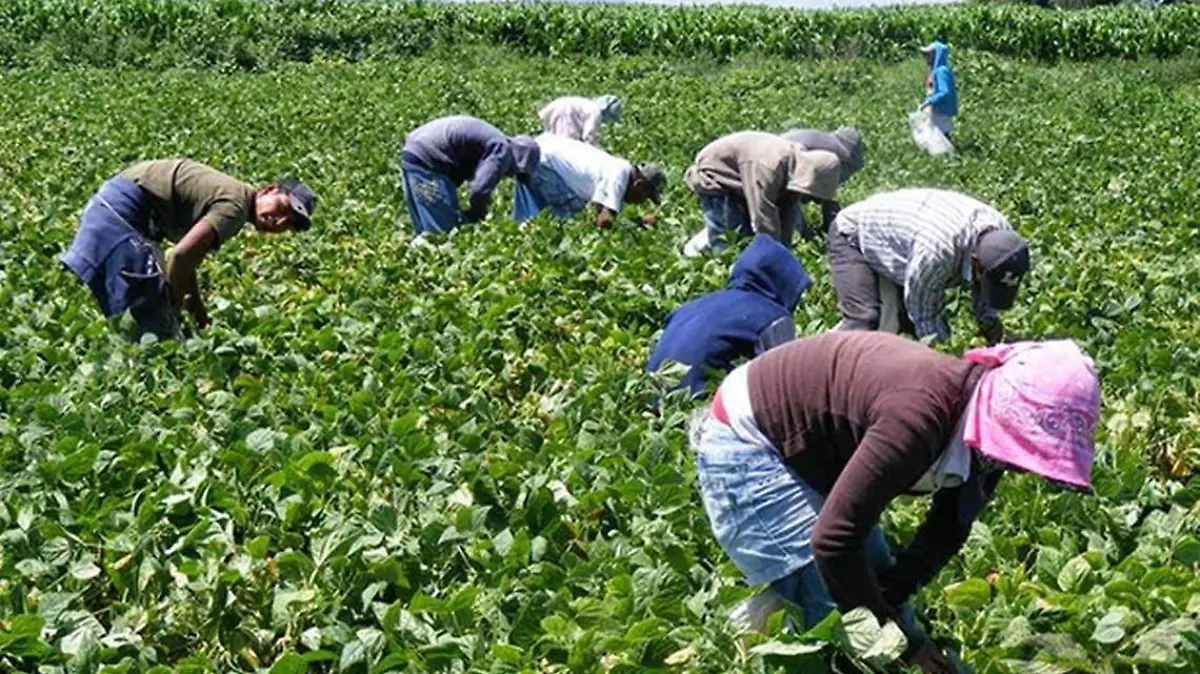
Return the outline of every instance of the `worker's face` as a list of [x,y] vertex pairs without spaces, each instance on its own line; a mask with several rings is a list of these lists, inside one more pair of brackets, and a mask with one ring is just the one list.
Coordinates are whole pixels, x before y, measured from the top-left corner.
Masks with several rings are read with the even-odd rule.
[[640,203],[648,201],[653,198],[653,188],[648,180],[647,180],[638,173],[631,181],[626,191],[624,201],[628,203]]
[[256,198],[256,211],[254,225],[258,231],[268,233],[280,233],[290,229],[293,213],[289,196],[272,186],[260,191]]
[[975,254],[971,254],[972,274],[972,287],[977,297],[981,290],[985,272],[978,258]]

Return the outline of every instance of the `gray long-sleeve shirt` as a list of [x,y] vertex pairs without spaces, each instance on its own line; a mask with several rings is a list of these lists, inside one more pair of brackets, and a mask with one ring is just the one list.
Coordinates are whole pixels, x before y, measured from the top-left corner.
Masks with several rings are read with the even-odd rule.
[[491,194],[501,179],[514,171],[514,160],[509,137],[488,122],[469,116],[450,116],[431,121],[407,134],[403,150],[403,162],[447,175],[457,186],[471,179],[467,194],[472,202]]

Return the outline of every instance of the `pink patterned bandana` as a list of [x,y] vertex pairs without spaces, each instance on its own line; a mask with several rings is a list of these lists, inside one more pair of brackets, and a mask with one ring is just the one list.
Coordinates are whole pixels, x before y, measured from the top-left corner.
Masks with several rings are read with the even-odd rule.
[[968,351],[963,359],[991,368],[983,374],[967,406],[963,437],[966,444],[990,459],[1063,483],[1085,489],[1090,488],[1094,448],[1094,435],[1100,408],[1100,389],[1093,362],[1072,340],[1056,340],[1043,342],[1021,342]]

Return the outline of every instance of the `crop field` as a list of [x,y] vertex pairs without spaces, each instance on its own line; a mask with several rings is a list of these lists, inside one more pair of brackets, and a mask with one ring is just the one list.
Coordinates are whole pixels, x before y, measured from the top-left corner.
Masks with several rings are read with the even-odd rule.
[[[697,150],[719,135],[740,129],[858,126],[867,141],[867,166],[842,189],[843,204],[889,188],[942,185],[995,203],[1031,243],[1035,267],[1006,323],[1016,338],[1076,338],[1096,360],[1105,392],[1093,495],[1062,492],[1029,475],[1006,480],[964,549],[916,599],[933,634],[979,674],[1200,672],[1200,226],[1200,62],[1194,58],[1044,63],[961,49],[953,55],[963,104],[954,156],[935,160],[917,153],[905,122],[924,89],[921,60],[789,60],[764,56],[540,56],[482,46],[352,63],[320,58],[256,70],[23,67],[0,74],[0,671],[57,673],[212,672],[821,672],[890,665],[896,655],[877,628],[847,615],[800,636],[772,621],[773,634],[738,637],[724,618],[750,592],[712,538],[699,496],[684,424],[696,403],[672,396],[658,413],[649,404],[665,383],[641,370],[665,314],[689,298],[723,286],[737,247],[705,259],[683,259],[678,249],[703,220],[682,175]],[[321,197],[312,232],[271,237],[246,232],[211,255],[201,270],[215,325],[188,341],[129,343],[98,311],[86,289],[57,266],[83,205],[104,179],[137,159],[186,155],[256,183],[294,171]],[[433,117],[460,112],[484,117],[511,134],[536,131],[538,104],[568,92],[625,96],[625,116],[601,135],[616,154],[664,163],[671,180],[658,225],[597,231],[584,215],[567,222],[542,215],[520,230],[509,218],[511,183],[504,184],[489,219],[424,248],[410,248],[396,156],[405,132]],[[801,335],[827,330],[838,320],[821,240],[796,247],[815,283],[796,312]],[[885,533],[899,544],[914,533],[925,502],[913,499],[887,511]],[[970,347],[969,311],[960,306],[949,353]]]

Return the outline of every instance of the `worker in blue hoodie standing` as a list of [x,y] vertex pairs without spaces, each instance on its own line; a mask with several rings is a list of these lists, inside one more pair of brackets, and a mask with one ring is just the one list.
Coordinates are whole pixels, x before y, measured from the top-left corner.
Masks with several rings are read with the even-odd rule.
[[668,361],[689,365],[690,369],[678,388],[688,388],[693,396],[705,395],[708,371],[727,373],[742,359],[751,359],[772,348],[796,338],[792,313],[812,281],[790,249],[768,234],[760,232],[739,256],[732,268],[727,289],[710,293],[686,303],[668,315],[665,328],[648,361],[647,372],[656,371]]
[[940,41],[935,41],[920,49],[925,56],[930,69],[926,84],[926,97],[922,104],[922,110],[930,113],[933,124],[949,139],[952,131],[952,118],[958,114],[958,100],[955,80],[953,71],[949,64],[949,46]]

